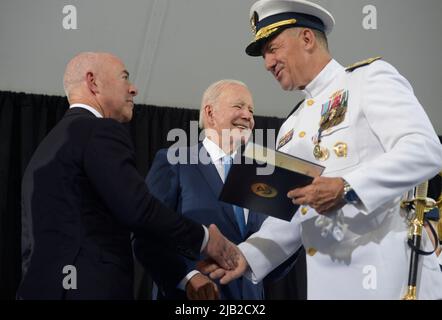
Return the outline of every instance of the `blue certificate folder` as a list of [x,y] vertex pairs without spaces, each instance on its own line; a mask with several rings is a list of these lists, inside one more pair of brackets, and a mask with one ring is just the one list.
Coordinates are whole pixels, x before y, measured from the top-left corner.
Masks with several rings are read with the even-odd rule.
[[310,184],[314,178],[321,175],[325,167],[313,163],[302,159],[249,142],[243,152],[238,152],[234,160],[219,197],[219,200],[284,220],[290,221],[298,209],[299,206],[293,204],[287,195],[290,190]]

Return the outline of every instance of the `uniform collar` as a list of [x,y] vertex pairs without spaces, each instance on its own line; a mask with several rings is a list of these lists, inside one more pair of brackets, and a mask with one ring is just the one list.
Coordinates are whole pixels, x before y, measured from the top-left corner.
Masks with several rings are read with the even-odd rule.
[[336,80],[336,75],[344,70],[344,67],[339,64],[336,60],[332,59],[322,70],[302,91],[305,95],[307,99],[309,99],[319,95]]

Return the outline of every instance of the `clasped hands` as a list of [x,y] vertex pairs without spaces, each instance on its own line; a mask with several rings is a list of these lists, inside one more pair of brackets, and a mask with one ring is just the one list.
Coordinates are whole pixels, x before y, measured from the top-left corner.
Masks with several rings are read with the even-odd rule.
[[[216,226],[210,225],[209,230],[211,239],[206,249],[209,258],[199,262],[197,268],[202,274],[209,275],[212,280],[219,279],[221,285],[227,284],[233,280],[238,278],[244,274],[248,267],[248,263],[244,256],[238,248],[221,234]],[[289,191],[287,195],[294,204],[308,206],[314,209],[320,214],[326,214],[331,211],[341,208],[344,204],[342,198],[344,190],[344,183],[342,178],[316,177],[310,185]],[[219,293],[215,283],[206,277],[203,285],[199,286],[202,288],[200,297],[214,297],[219,298]],[[201,277],[199,279],[201,284]],[[207,290],[211,291],[210,294]]]
[[[198,270],[205,274],[210,274],[210,278],[217,279],[228,273],[229,277],[220,279],[220,284],[226,284],[234,279],[233,275],[237,278],[246,270],[247,264],[241,252],[234,244],[224,237],[215,225],[210,225],[208,229],[209,231],[209,240],[207,245],[203,252],[209,257],[198,264]],[[186,295],[189,300],[211,300],[220,298],[219,291],[216,283],[203,274],[196,274],[190,279],[186,285]]]

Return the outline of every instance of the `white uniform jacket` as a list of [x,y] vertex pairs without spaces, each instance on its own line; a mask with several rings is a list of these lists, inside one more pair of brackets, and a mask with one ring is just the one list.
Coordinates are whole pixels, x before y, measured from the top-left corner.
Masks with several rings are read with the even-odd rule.
[[[279,150],[325,166],[324,177],[342,177],[354,188],[362,203],[359,207],[349,205],[320,219],[316,211],[310,208],[300,208],[290,223],[270,217],[264,223],[261,229],[239,246],[250,266],[249,277],[258,281],[303,245],[307,253],[308,299],[400,299],[405,292],[407,285],[410,249],[407,244],[407,222],[400,208],[400,198],[408,190],[437,174],[442,169],[442,149],[438,138],[425,112],[415,96],[409,83],[394,67],[383,61],[377,61],[350,72],[333,59],[304,90],[306,99],[297,111],[288,118],[281,128],[277,140],[281,145]],[[338,94],[347,98],[347,109],[343,121],[323,132],[320,145],[328,150],[330,156],[324,161],[318,161],[313,154],[314,144],[324,106]],[[418,299],[442,299],[442,274],[435,254],[420,258],[421,270],[418,279]],[[423,237],[424,249],[432,251],[426,233]]]

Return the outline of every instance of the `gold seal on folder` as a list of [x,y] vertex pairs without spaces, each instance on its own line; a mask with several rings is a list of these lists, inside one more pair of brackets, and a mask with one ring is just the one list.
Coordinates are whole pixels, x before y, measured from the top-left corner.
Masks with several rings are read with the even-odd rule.
[[258,196],[266,198],[272,198],[276,197],[278,193],[276,189],[264,183],[256,183],[251,186],[251,188],[252,192]]

